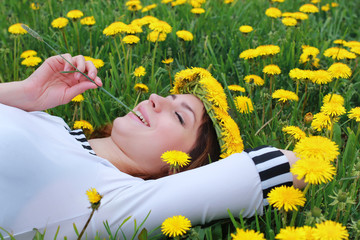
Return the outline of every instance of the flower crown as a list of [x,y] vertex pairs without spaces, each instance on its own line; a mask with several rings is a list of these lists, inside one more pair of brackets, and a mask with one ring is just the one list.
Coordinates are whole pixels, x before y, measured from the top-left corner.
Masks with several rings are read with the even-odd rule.
[[199,98],[203,103],[205,108],[213,123],[221,149],[221,153],[220,157],[224,158],[234,153],[238,153],[243,151],[244,147],[238,126],[228,113],[229,108],[225,92],[220,83],[206,70],[202,68],[194,67],[196,68],[186,69],[175,74],[174,87],[169,91],[173,94],[192,94]]

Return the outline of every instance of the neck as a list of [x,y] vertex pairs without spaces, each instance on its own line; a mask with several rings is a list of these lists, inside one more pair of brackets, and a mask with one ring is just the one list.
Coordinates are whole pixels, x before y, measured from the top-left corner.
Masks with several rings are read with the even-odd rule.
[[102,158],[106,159],[122,172],[129,174],[133,176],[142,176],[138,173],[142,173],[141,168],[130,158],[112,141],[111,137],[104,138],[89,139],[89,144],[96,154],[98,156]]

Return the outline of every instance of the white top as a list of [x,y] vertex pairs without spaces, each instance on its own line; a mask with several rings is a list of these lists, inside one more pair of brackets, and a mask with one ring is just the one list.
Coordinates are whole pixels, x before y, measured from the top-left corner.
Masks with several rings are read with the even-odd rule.
[[[53,239],[59,226],[58,240],[66,236],[70,239],[76,238],[73,223],[80,232],[91,212],[86,194],[87,189],[96,188],[103,197],[100,208],[95,213],[86,231],[89,240],[98,232],[102,237],[107,236],[103,223],[106,219],[114,232],[126,217],[133,216],[121,229],[129,239],[133,234],[135,218],[138,226],[150,211],[150,215],[144,225],[149,231],[159,226],[166,218],[176,215],[182,215],[190,219],[192,225],[204,224],[210,221],[228,217],[227,208],[237,217],[243,209],[242,216],[247,217],[254,215],[255,210],[262,215],[262,189],[259,175],[253,162],[247,153],[239,153],[222,160],[203,167],[154,180],[145,180],[123,173],[106,160],[90,153],[68,131],[69,127],[62,119],[43,112],[27,112],[1,104],[0,105],[0,226],[14,235],[17,240],[30,239],[34,236],[33,227],[43,232],[46,228],[46,239]],[[1,230],[2,236],[7,235]]]

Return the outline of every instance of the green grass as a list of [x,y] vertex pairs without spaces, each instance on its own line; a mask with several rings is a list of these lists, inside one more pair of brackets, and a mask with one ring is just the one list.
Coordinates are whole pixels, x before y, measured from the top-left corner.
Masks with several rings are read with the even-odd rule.
[[[0,68],[0,82],[24,79],[34,70],[21,65],[20,52],[31,49],[35,50],[43,60],[55,54],[42,43],[28,35],[14,36],[7,31],[9,25],[20,22],[26,24],[39,33],[54,47],[63,53],[90,55],[89,28],[77,22],[80,33],[80,50],[78,46],[74,27],[71,22],[64,29],[69,46],[67,50],[60,30],[52,28],[51,21],[76,8],[83,11],[85,16],[94,16],[97,22],[91,29],[93,58],[102,59],[106,64],[99,70],[99,74],[107,90],[130,106],[134,105],[137,95],[133,88],[135,77],[131,74],[137,66],[145,66],[147,73],[140,81],[148,85],[150,92],[142,95],[140,100],[148,98],[151,93],[155,92],[161,95],[168,95],[170,87],[168,70],[161,60],[173,57],[172,78],[176,72],[189,67],[202,67],[207,69],[225,86],[237,83],[248,90],[244,93],[234,93],[227,90],[230,105],[234,106],[232,98],[239,95],[248,96],[251,87],[251,98],[255,110],[252,114],[242,115],[233,108],[231,112],[239,126],[246,147],[253,147],[263,144],[270,144],[277,147],[293,149],[294,143],[288,145],[290,140],[282,131],[283,127],[289,125],[298,126],[309,135],[331,136],[327,130],[317,132],[302,120],[307,112],[318,113],[322,104],[322,96],[332,92],[342,95],[345,100],[345,107],[347,111],[360,105],[359,57],[353,60],[340,60],[352,68],[352,76],[348,79],[341,79],[335,90],[335,81],[321,87],[321,95],[319,85],[309,82],[306,104],[304,104],[305,83],[299,83],[299,101],[287,104],[281,113],[262,129],[263,124],[273,118],[280,109],[280,105],[269,96],[269,77],[265,76],[266,84],[260,87],[252,87],[244,82],[244,76],[254,74],[264,77],[262,70],[265,65],[272,63],[277,64],[282,73],[274,78],[275,89],[296,90],[296,82],[289,77],[289,71],[295,68],[310,69],[299,62],[303,44],[319,48],[320,69],[327,69],[335,60],[323,56],[324,50],[334,46],[333,40],[360,41],[360,32],[358,22],[360,15],[358,8],[360,0],[339,1],[339,6],[332,8],[327,12],[322,11],[309,15],[309,19],[301,22],[295,27],[287,27],[282,24],[281,19],[271,19],[265,15],[265,11],[270,5],[269,1],[261,0],[236,0],[231,4],[225,4],[220,0],[209,0],[201,6],[207,11],[198,17],[191,13],[191,5],[187,4],[174,7],[157,1],[143,0],[143,6],[157,2],[157,7],[149,12],[131,12],[126,9],[124,1],[81,0],[77,1],[39,1],[40,9],[35,11],[31,9],[27,0],[5,1],[0,7],[0,57],[2,61]],[[307,204],[298,211],[294,226],[313,225],[321,219],[338,221],[346,227],[351,239],[358,239],[360,235],[360,227],[354,223],[360,219],[359,183],[360,169],[358,123],[343,114],[335,126],[333,139],[339,146],[340,155],[337,160],[338,168],[334,180],[329,183],[311,187],[307,193]],[[238,216],[204,226],[196,226],[189,232],[188,239],[231,239],[230,234],[238,227],[260,231],[264,233],[267,239],[273,239],[283,226],[281,213],[268,207],[264,216],[245,219]],[[121,36],[107,37],[101,32],[114,21],[121,21],[128,24],[133,20],[147,15],[151,15],[170,24],[173,29],[164,42],[158,42],[154,63],[152,63],[155,44],[146,40],[146,36],[149,31],[148,27],[143,27],[144,32],[139,34],[140,41],[131,51],[132,66],[125,70],[127,46],[120,45]],[[95,127],[99,127],[126,113],[124,109],[101,91],[93,90],[84,93],[85,100],[82,104],[82,119],[89,121]],[[282,51],[273,57],[257,58],[253,60],[240,59],[239,54],[245,50],[268,44],[278,45]],[[74,102],[48,110],[49,113],[63,117],[71,127],[73,123]],[[284,12],[299,12],[299,7],[309,1],[287,0],[283,3],[272,4]],[[177,30],[190,30],[194,36],[194,41],[182,43],[176,36]],[[330,197],[342,191],[354,202],[331,204],[334,200]],[[238,30],[241,25],[251,25],[255,30],[245,36]],[[321,214],[314,217],[315,208],[321,209]],[[332,1],[322,0],[318,7]],[[80,120],[79,112],[74,120]],[[119,45],[117,52],[115,42]],[[19,42],[15,49],[15,41]]]

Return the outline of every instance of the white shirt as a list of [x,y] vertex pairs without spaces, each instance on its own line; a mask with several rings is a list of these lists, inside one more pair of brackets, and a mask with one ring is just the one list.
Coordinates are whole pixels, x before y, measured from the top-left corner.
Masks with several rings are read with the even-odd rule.
[[[244,217],[252,216],[256,212],[262,215],[262,189],[259,175],[253,162],[246,152],[234,154],[227,158],[199,168],[154,180],[143,180],[121,172],[107,160],[91,154],[68,132],[69,127],[62,119],[43,112],[27,112],[1,104],[0,106],[0,226],[14,235],[17,240],[30,239],[34,236],[34,227],[42,232],[46,229],[45,239],[53,239],[59,226],[58,239],[66,235],[70,240],[76,237],[73,224],[81,231],[91,212],[90,205],[85,192],[91,188],[96,188],[99,193],[103,195],[100,208],[95,213],[87,229],[86,233],[89,239],[93,238],[97,232],[103,237],[107,235],[103,224],[106,220],[114,233],[118,227],[128,216],[132,217],[121,229],[129,239],[133,235],[134,219],[139,225],[151,210],[151,212],[144,225],[149,231],[159,226],[166,218],[181,214],[189,219],[193,226],[228,217],[227,208],[237,217],[241,211]],[[7,236],[2,230],[1,235]]]

